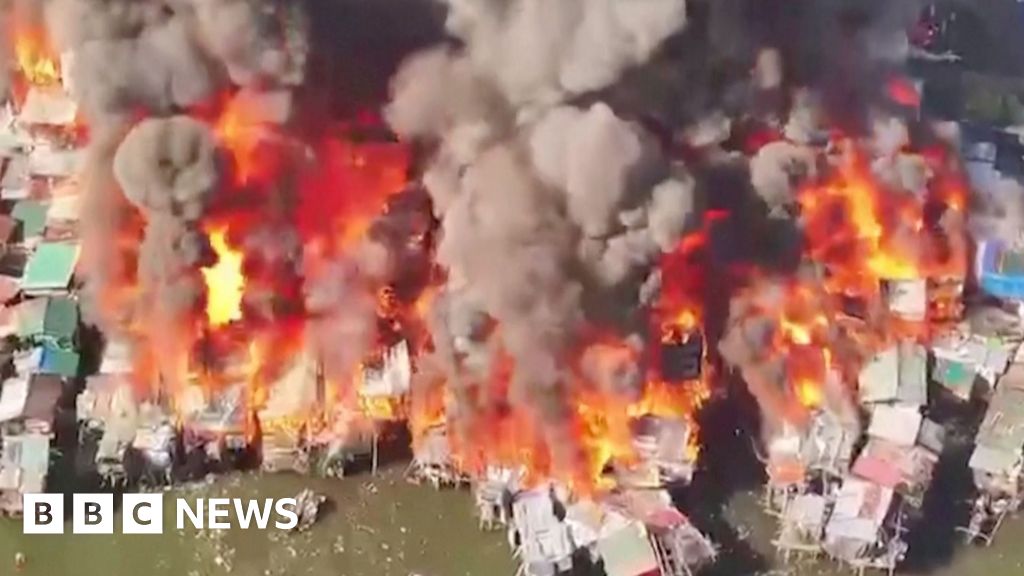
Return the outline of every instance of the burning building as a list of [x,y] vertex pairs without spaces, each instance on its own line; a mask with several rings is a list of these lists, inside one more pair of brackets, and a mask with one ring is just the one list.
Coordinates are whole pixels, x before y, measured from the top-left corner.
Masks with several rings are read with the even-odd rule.
[[[128,477],[126,454],[136,454],[152,474],[170,479],[178,457],[340,476],[354,459],[376,456],[386,428],[406,422],[412,437],[411,478],[438,486],[472,484],[483,524],[510,528],[528,573],[562,572],[585,549],[612,574],[689,574],[714,558],[714,549],[663,491],[691,483],[704,445],[717,441],[697,417],[705,403],[741,395],[724,383],[735,375],[759,407],[769,501],[783,519],[779,542],[861,566],[894,566],[904,555],[905,510],[920,508],[943,444],[934,440],[932,380],[966,400],[979,373],[997,390],[989,409],[1005,412],[1015,403],[997,383],[1010,362],[1008,347],[990,345],[962,324],[971,235],[1019,233],[1019,207],[1007,201],[976,208],[951,130],[922,116],[918,89],[901,73],[913,11],[907,2],[803,3],[792,13],[746,1],[659,0],[639,5],[603,0],[446,1],[445,33],[453,39],[410,55],[395,73],[383,110],[336,118],[317,106],[315,3],[254,0],[112,3],[93,0],[24,1],[12,16],[15,66],[0,149],[6,154],[2,199],[12,201],[3,248],[24,339],[43,349],[33,371],[78,379],[78,317],[104,334],[105,359],[79,398],[79,418],[100,443],[97,461],[111,478]],[[974,463],[982,490],[1018,469],[1010,447],[983,426]],[[1012,250],[1000,251],[1000,272],[1015,271]]]

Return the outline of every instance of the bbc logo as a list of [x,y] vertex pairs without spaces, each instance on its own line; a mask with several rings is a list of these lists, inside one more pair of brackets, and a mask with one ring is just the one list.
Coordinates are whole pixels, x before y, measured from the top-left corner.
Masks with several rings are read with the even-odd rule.
[[[77,534],[113,534],[115,511],[113,494],[73,494],[72,533]],[[65,531],[64,496],[60,494],[25,494],[23,498],[23,534],[61,534]],[[123,494],[122,499],[122,509],[121,532],[127,534],[159,534],[163,532],[163,496],[159,494]]]
[[[299,523],[298,502],[296,498],[262,499],[217,498],[188,500],[180,497],[174,499],[174,524],[179,531],[189,525],[198,530],[227,530],[232,527],[231,518],[233,512],[235,523],[239,528],[266,530],[275,516],[274,527],[283,530],[293,530]],[[122,494],[121,534],[162,534],[164,527],[164,497],[160,494]],[[110,494],[74,494],[71,517],[73,534],[113,534],[115,522],[114,496]],[[23,533],[28,534],[63,534],[65,521],[64,496],[59,494],[24,494],[23,499]]]

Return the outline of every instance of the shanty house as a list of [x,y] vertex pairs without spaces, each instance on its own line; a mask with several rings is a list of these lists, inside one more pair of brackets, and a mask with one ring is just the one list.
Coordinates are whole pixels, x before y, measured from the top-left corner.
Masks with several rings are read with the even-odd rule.
[[765,487],[765,504],[769,509],[778,510],[784,509],[789,498],[796,492],[801,492],[806,485],[808,469],[801,452],[802,436],[796,428],[785,424],[782,429],[768,441],[765,465],[768,476],[768,481]]
[[401,412],[400,408],[409,393],[412,375],[412,366],[407,342],[403,340],[387,349],[378,363],[363,366],[358,391],[360,402],[368,416],[375,419],[390,420],[399,416]]
[[800,451],[800,458],[808,470],[834,476],[841,476],[848,470],[854,445],[857,440],[858,423],[845,421],[837,414],[828,410],[818,410],[813,414],[808,428],[801,440]]
[[[667,492],[663,490],[627,490],[611,496],[605,505],[609,512],[601,531],[597,547],[609,575],[634,576],[657,574],[664,576],[691,576],[713,561],[717,553],[709,541],[674,507]],[[615,566],[618,571],[608,570],[609,565]]]
[[42,237],[46,224],[48,205],[38,200],[27,198],[19,200],[15,203],[11,212],[11,216],[20,226],[22,237],[25,241],[30,243],[36,241]]
[[313,356],[303,355],[289,367],[282,377],[269,386],[269,397],[264,408],[258,414],[260,425],[263,469],[269,471],[293,470],[305,473],[309,467],[309,457],[306,439],[306,424],[319,408],[318,402],[319,380],[318,368]]
[[47,87],[33,86],[27,93],[18,118],[18,123],[26,127],[37,126],[65,126],[74,124],[78,110],[77,104],[61,86]]
[[229,454],[236,455],[248,449],[249,443],[246,431],[245,386],[240,384],[228,388],[216,396],[201,409],[191,414],[184,424],[185,445],[187,450],[202,448],[211,461],[223,461],[225,456]]
[[990,542],[1006,513],[1018,509],[1021,500],[1022,448],[1024,444],[1024,389],[1008,386],[1000,386],[992,398],[976,439],[977,444],[969,462],[979,494],[967,533],[972,538],[980,536]]
[[20,224],[14,217],[7,215],[0,215],[0,253],[6,253],[9,248],[16,242],[16,237]]
[[12,248],[9,248],[0,255],[0,301],[6,303],[14,299],[21,291],[21,282],[28,260],[28,255],[24,250]]
[[905,501],[918,508],[923,504],[924,495],[930,485],[933,471],[938,460],[938,455],[918,444],[910,447],[898,445],[880,438],[871,438],[860,454],[852,469],[852,473],[858,477],[872,482],[881,486],[893,489],[903,496]]
[[[481,529],[490,529],[508,526],[512,495],[518,492],[519,473],[512,469],[503,467],[488,466],[483,476],[476,481],[473,486],[474,497]],[[579,545],[579,540],[573,539]]]
[[1006,343],[997,338],[987,338],[977,335],[967,335],[955,333],[932,344],[932,353],[935,358],[935,366],[933,370],[933,378],[963,400],[969,399],[977,376],[984,379],[990,387],[994,387],[998,379],[1006,370],[1011,358],[1011,353]]
[[26,430],[42,434],[52,434],[56,411],[64,390],[62,382],[58,376],[46,374],[32,374],[7,379],[3,383],[3,388],[0,392],[0,424],[6,432],[16,433]]
[[5,380],[0,391],[0,428],[3,451],[0,455],[0,509],[9,513],[21,512],[21,495],[25,493],[43,492],[49,465],[49,448],[54,429],[54,423],[63,388],[60,379],[51,375],[34,374]]
[[606,576],[640,576],[660,574],[657,555],[651,545],[646,527],[640,521],[626,517],[616,513],[606,515],[597,544],[597,552],[602,561]]
[[858,378],[860,399],[862,403],[887,403],[892,402],[920,406],[927,403],[927,352],[924,347],[912,342],[902,342],[877,354],[863,369]]
[[660,343],[660,370],[662,378],[668,382],[680,382],[698,379],[702,375],[704,356],[704,339],[700,332],[695,331],[690,333],[679,335],[671,341]]
[[876,405],[872,411],[870,424],[867,433],[870,437],[883,439],[899,446],[909,447],[914,445],[918,437],[923,420],[920,410],[917,406],[895,405]]
[[94,460],[99,476],[112,485],[120,484],[128,478],[124,460],[128,449],[134,440],[139,420],[139,408],[128,382],[117,376],[103,374],[87,378],[85,390],[76,398],[81,446],[91,445],[95,441],[96,452]]
[[903,319],[911,321],[923,321],[927,313],[927,282],[923,277],[913,279],[900,279],[882,280],[881,285],[883,297],[887,307],[892,314]]
[[79,313],[76,301],[64,296],[37,298],[24,301],[18,307],[18,337],[25,341],[50,345],[57,348],[69,349],[74,347],[78,330]]
[[821,552],[828,502],[825,496],[820,494],[807,493],[798,495],[787,503],[780,516],[779,532],[773,544],[782,553],[784,561],[788,562],[790,555],[794,553],[816,555]]
[[676,509],[667,506],[649,515],[643,520],[662,576],[691,576],[714,561],[717,553],[711,543]]
[[139,477],[150,483],[159,484],[167,484],[171,482],[178,435],[176,427],[170,417],[156,405],[146,403],[141,406],[139,422],[135,429],[131,444],[132,463],[136,464],[133,469],[127,471],[132,478]]
[[413,440],[413,458],[407,474],[410,479],[415,482],[425,481],[437,488],[442,486],[459,484],[462,480],[462,475],[455,464],[448,436],[447,426],[442,423],[426,429]]
[[316,450],[320,455],[318,459],[318,469],[323,476],[340,477],[344,475],[346,467],[357,460],[370,457],[372,472],[376,472],[378,436],[374,423],[358,414],[353,414],[341,408],[332,418],[328,428],[321,430],[310,439],[311,448]]
[[105,342],[99,370],[100,374],[114,375],[119,374],[127,374],[131,372],[133,368],[131,344],[126,340],[111,338]]
[[77,189],[77,183],[71,182],[54,188],[50,200],[44,235],[45,240],[57,242],[74,240],[78,235],[78,223],[80,219],[81,197]]
[[46,343],[31,350],[17,361],[24,371],[45,374],[52,374],[68,380],[74,379],[78,373],[80,358],[77,352]]
[[539,488],[533,490],[521,492],[515,496],[512,505],[513,530],[523,571],[527,576],[554,576],[572,569],[574,548],[567,525],[560,520],[556,513],[556,502],[551,488]]
[[691,448],[690,436],[692,428],[686,420],[679,418],[673,418],[648,416],[640,419],[634,423],[634,448],[641,461],[650,463],[656,468],[662,481],[668,483],[687,482],[691,480],[695,466],[695,453]]
[[50,446],[50,436],[43,434],[28,433],[19,435],[3,435],[0,454],[0,511],[9,514],[16,514],[22,512],[22,495],[28,493],[43,493],[45,489],[49,466]]
[[82,154],[81,150],[54,147],[47,142],[33,147],[29,156],[29,171],[33,176],[41,178],[67,178],[73,175],[81,162]]
[[0,179],[0,198],[7,200],[20,200],[28,197],[31,185],[28,168],[28,160],[26,156],[22,154],[16,154],[6,159],[4,166],[4,171],[2,179]]
[[901,544],[898,527],[892,538],[886,538],[885,522],[894,503],[894,493],[892,489],[853,477],[849,477],[844,480],[825,529],[825,549],[832,557],[855,566],[876,566],[879,560],[883,560],[888,568],[893,566],[900,560],[905,549]]

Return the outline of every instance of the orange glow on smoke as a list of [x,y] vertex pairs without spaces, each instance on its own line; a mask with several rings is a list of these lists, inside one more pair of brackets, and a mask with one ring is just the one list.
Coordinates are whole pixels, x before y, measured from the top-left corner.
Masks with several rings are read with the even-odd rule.
[[906,77],[892,77],[886,84],[886,93],[892,101],[902,106],[916,108],[920,106],[921,102],[921,96],[915,86]]
[[236,186],[243,186],[255,180],[267,170],[272,170],[268,166],[264,166],[257,154],[261,140],[266,134],[266,128],[261,122],[260,112],[250,100],[235,97],[227,100],[214,124],[214,131],[220,143],[229,153],[233,164],[234,182]]
[[210,243],[217,256],[217,264],[201,269],[207,289],[207,300],[206,313],[209,324],[214,327],[225,325],[242,317],[241,303],[245,285],[245,279],[242,268],[244,254],[240,251],[232,248],[227,241],[226,228],[219,228],[210,233]]
[[402,145],[390,143],[355,143],[338,139],[324,140],[317,149],[316,165],[304,175],[301,184],[301,196],[296,217],[304,236],[322,239],[323,248],[328,255],[351,248],[355,242],[364,238],[374,219],[385,211],[389,198],[402,190],[407,180],[408,150]]

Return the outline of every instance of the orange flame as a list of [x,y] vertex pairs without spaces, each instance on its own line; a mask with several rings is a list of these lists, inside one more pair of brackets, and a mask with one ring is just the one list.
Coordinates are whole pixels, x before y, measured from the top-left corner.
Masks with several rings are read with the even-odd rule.
[[[950,275],[964,277],[966,265],[966,248],[961,215],[966,204],[966,187],[944,152],[937,150],[926,151],[919,156],[934,175],[929,181],[924,199],[912,191],[888,189],[873,176],[862,155],[849,140],[839,143],[846,153],[830,180],[805,187],[798,197],[809,257],[827,268],[826,289],[833,293],[863,296],[878,295],[879,280],[902,280]],[[940,231],[933,225],[925,226],[925,204],[942,207],[946,228]]]
[[[857,157],[841,166],[834,179],[821,185],[808,187],[801,194],[799,199],[811,258],[826,265],[832,274],[830,289],[838,293],[871,294],[877,292],[879,279],[906,279],[920,277],[920,272],[916,256],[893,242],[884,223],[887,216],[900,226],[910,221],[914,230],[921,230],[922,209],[913,198],[906,197],[900,202],[894,194],[883,194],[868,173],[867,169]],[[888,205],[883,205],[883,197],[888,200]]]
[[59,58],[50,43],[43,26],[32,25],[22,22],[18,22],[13,27],[14,51],[16,66],[27,83],[33,86],[52,86],[60,83],[61,77],[59,62]]
[[273,173],[273,166],[266,165],[258,155],[261,140],[267,133],[267,127],[262,123],[260,111],[250,99],[234,97],[226,101],[215,123],[214,131],[220,143],[229,153],[233,162],[234,185],[243,186],[253,181]]
[[210,243],[218,259],[215,265],[202,269],[207,291],[206,315],[210,326],[216,327],[225,325],[242,318],[241,302],[245,286],[245,279],[242,269],[243,253],[228,245],[226,228],[218,228],[210,233]]

